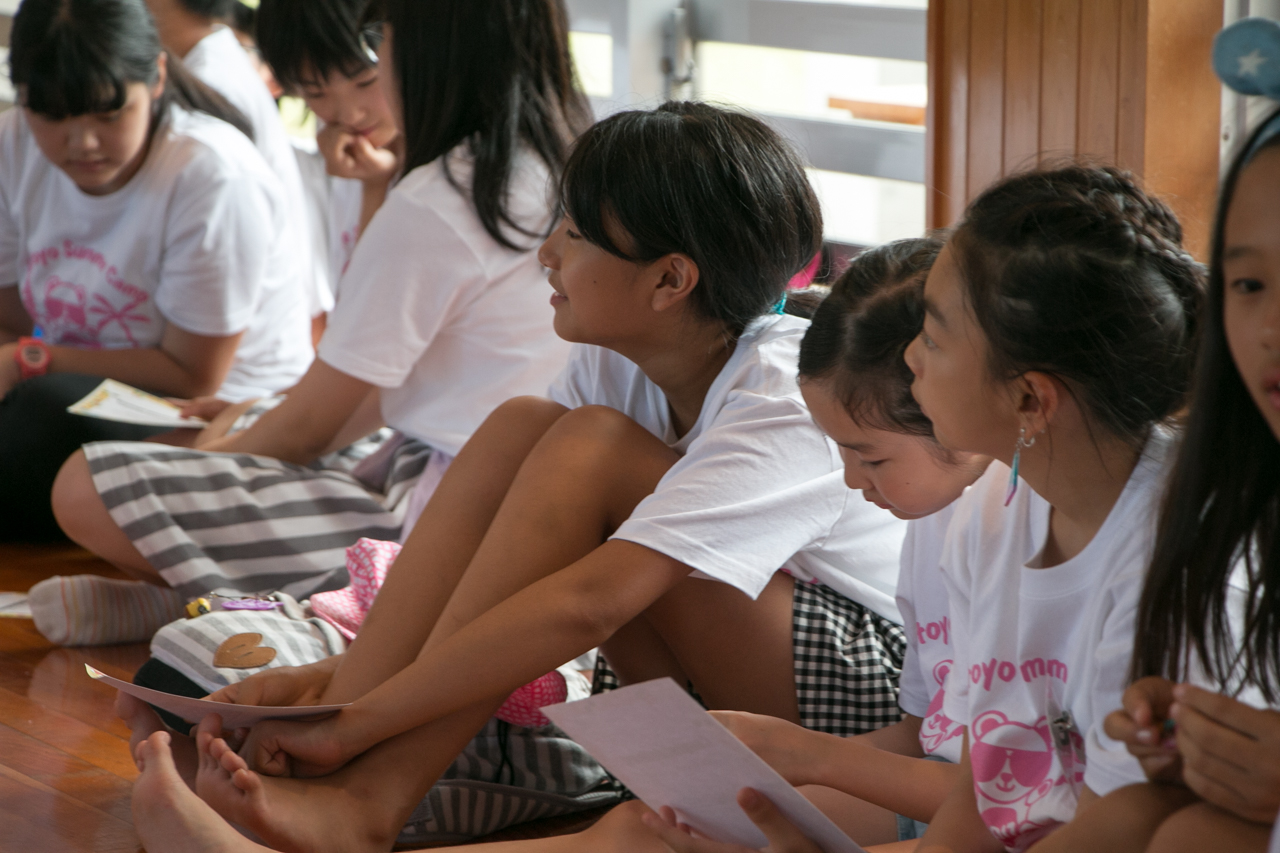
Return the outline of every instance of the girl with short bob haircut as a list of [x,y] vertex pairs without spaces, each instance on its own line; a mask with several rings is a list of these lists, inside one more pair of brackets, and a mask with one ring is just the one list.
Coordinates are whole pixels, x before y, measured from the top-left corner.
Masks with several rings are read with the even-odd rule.
[[1096,850],[1265,850],[1280,806],[1280,787],[1274,773],[1280,759],[1280,540],[1280,425],[1275,392],[1280,361],[1275,343],[1280,317],[1280,215],[1273,195],[1280,184],[1279,112],[1263,123],[1237,154],[1223,184],[1213,236],[1207,300],[1191,405],[1160,517],[1156,543],[1138,615],[1132,674],[1136,680],[1124,694],[1122,707],[1107,718],[1107,733],[1126,742],[1153,783],[1121,790],[1098,805],[1078,836]]
[[319,120],[315,152],[299,152],[300,164],[323,221],[316,234],[316,262],[328,270],[331,287],[335,290],[348,265],[357,240],[384,201],[395,176],[400,172],[404,145],[391,107],[378,82],[379,68],[370,43],[377,40],[378,28],[365,25],[366,0],[265,0],[258,6],[257,45],[283,90],[302,99]]
[[1181,229],[1170,210],[1118,170],[1076,165],[1003,179],[973,202],[927,278],[924,329],[905,355],[916,376],[913,393],[945,448],[991,456],[998,460],[959,502],[941,559],[948,591],[954,656],[941,711],[967,730],[959,781],[924,834],[922,849],[982,850],[1073,849],[1056,830],[1099,797],[1142,778],[1137,762],[1101,732],[1104,716],[1117,704],[1127,678],[1137,603],[1155,535],[1154,515],[1164,488],[1173,436],[1168,425],[1185,404],[1202,290],[1200,267],[1181,249]]
[[[571,362],[545,399],[521,398],[499,406],[445,474],[347,654],[301,670],[263,672],[218,695],[230,699],[304,689],[353,706],[326,723],[256,728],[244,752],[257,770],[280,774],[290,764],[327,777],[323,783],[265,777],[233,764],[240,759],[201,735],[205,768],[196,783],[214,809],[273,844],[335,850],[388,844],[426,790],[512,691],[596,646],[624,683],[669,676],[693,685],[711,707],[753,710],[838,734],[867,731],[898,720],[895,685],[905,644],[892,596],[903,524],[851,494],[843,484],[839,456],[809,417],[796,380],[797,353],[808,321],[784,314],[786,282],[816,254],[823,227],[816,199],[795,153],[760,120],[703,104],[671,102],[654,111],[617,113],[584,133],[561,181],[567,216],[540,250],[550,275],[556,332],[576,344]],[[357,816],[325,794],[361,789],[376,806]],[[137,713],[134,736],[147,736],[158,723]]]
[[[378,83],[396,109],[409,153],[400,179],[362,236],[345,277],[353,283],[330,318],[314,364],[285,399],[246,428],[224,435],[241,412],[231,408],[197,438],[197,451],[177,454],[146,445],[94,444],[67,462],[55,492],[55,512],[71,538],[141,579],[166,583],[185,599],[226,587],[248,594],[278,590],[300,598],[348,584],[344,550],[362,537],[394,541],[404,535],[444,468],[496,406],[515,395],[543,392],[566,362],[569,347],[555,336],[535,249],[538,236],[550,232],[557,210],[550,188],[563,168],[571,139],[588,117],[584,96],[575,89],[561,0],[396,0],[377,5],[376,30],[381,34]],[[384,425],[399,433],[359,467],[341,451]],[[250,487],[264,470],[280,481],[271,491]],[[179,495],[166,485],[176,477],[192,487]]]
[[84,441],[145,437],[159,430],[70,415],[64,410],[108,377],[167,396],[188,397],[217,392],[234,401],[274,393],[295,383],[311,359],[291,257],[271,239],[286,224],[281,187],[254,149],[243,117],[163,51],[144,0],[24,0],[15,16],[9,63],[20,105],[0,118],[0,393],[0,479],[12,485],[0,500],[0,540],[58,537],[48,498],[58,468]]

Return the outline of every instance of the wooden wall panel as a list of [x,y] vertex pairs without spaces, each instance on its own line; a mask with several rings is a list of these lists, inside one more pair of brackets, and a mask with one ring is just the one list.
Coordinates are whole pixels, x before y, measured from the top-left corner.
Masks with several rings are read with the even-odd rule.
[[931,0],[929,14],[930,101],[929,108],[928,218],[930,227],[943,227],[958,221],[967,202],[998,177],[1033,165],[1073,157],[1123,166],[1143,177],[1149,189],[1165,197],[1184,220],[1188,247],[1203,258],[1218,173],[1219,88],[1208,61],[1213,37],[1222,24],[1221,0]]

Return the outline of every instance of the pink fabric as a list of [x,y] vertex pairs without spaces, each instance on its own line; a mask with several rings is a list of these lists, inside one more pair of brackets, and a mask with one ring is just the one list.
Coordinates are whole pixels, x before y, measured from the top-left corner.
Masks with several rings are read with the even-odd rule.
[[[340,590],[314,594],[310,600],[313,611],[332,625],[349,640],[354,639],[387,575],[388,570],[401,551],[401,545],[393,542],[361,538],[347,550],[346,563],[352,584]],[[540,708],[566,701],[568,697],[567,681],[559,672],[553,671],[512,692],[495,714],[497,718],[514,725],[533,728],[551,725],[550,720],[541,713]]]
[[369,611],[377,593],[385,581],[388,569],[401,551],[399,543],[362,538],[347,550],[346,563],[352,584],[340,590],[314,594],[310,599],[312,608],[317,615],[334,625],[348,640],[353,639]]
[[810,285],[817,274],[822,261],[822,255],[820,251],[803,270],[795,275],[788,283],[788,289],[802,289]]

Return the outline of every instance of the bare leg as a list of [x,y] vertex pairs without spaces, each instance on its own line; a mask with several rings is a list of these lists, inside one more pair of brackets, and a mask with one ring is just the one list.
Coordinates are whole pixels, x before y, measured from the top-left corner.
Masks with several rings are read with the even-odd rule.
[[[612,410],[587,406],[560,417],[525,458],[464,573],[445,603],[402,601],[408,581],[393,595],[389,584],[377,599],[393,602],[382,613],[397,611],[407,631],[423,631],[413,623],[436,623],[421,653],[428,656],[433,647],[511,595],[592,552],[653,488],[677,456],[640,426]],[[250,829],[277,848],[287,850],[386,850],[421,797],[506,697],[499,695],[379,744],[331,776],[309,780],[256,778],[252,795],[202,766],[197,786],[202,797],[228,819]],[[394,570],[430,588],[439,564],[424,540],[415,562],[407,547]],[[357,697],[351,686],[374,681],[351,660],[338,671],[352,676],[342,684],[334,684],[326,700]],[[349,656],[363,644],[372,666],[377,666],[375,648],[363,629]],[[443,483],[427,510],[438,513],[449,499]],[[382,631],[394,631],[390,616],[382,624]],[[445,480],[459,470],[460,454]],[[443,538],[454,535],[444,526],[438,533]],[[404,640],[399,639],[397,654],[403,654]],[[425,524],[437,523],[424,512]]]
[[[137,758],[142,774],[135,785],[133,805],[135,822],[145,848],[156,853],[262,853],[269,849],[244,838],[186,786],[174,765],[170,752],[167,733],[159,733],[145,740],[139,746]],[[593,827],[578,835],[534,840],[466,846],[468,853],[670,853],[638,820],[645,807],[637,803],[629,803],[612,811]],[[235,771],[220,771],[230,779]]]
[[851,838],[863,846],[896,842],[898,837],[897,818],[895,813],[866,801],[833,789],[821,786],[803,786],[799,790]]
[[1233,853],[1262,853],[1267,850],[1272,827],[1243,820],[1235,815],[1204,802],[1199,802],[1177,812],[1162,824],[1147,847],[1148,853],[1198,853],[1209,850],[1233,851]]
[[[1032,848],[1032,853],[1054,853],[1084,850],[1099,853],[1131,853],[1143,850],[1162,824],[1172,815],[1196,800],[1195,794],[1180,786],[1143,783],[1121,788],[1081,808],[1074,819]],[[1162,851],[1167,848],[1152,848]]]
[[158,573],[134,546],[129,538],[115,523],[93,485],[89,465],[83,450],[77,450],[63,465],[55,480],[52,493],[52,506],[56,520],[71,540],[99,556],[136,579],[167,586]]

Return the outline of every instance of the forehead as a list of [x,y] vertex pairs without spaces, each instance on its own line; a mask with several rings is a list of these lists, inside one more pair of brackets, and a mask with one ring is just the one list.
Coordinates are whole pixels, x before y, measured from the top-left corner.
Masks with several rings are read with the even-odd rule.
[[1280,253],[1280,241],[1277,236],[1280,219],[1280,205],[1275,204],[1276,193],[1280,188],[1280,146],[1273,146],[1262,151],[1240,172],[1224,225],[1224,236],[1227,250],[1239,245],[1263,248]]
[[927,276],[925,286],[926,312],[942,323],[954,322],[963,302],[963,292],[960,279],[960,271],[955,259],[953,247],[949,242],[942,250]]
[[800,384],[802,394],[808,405],[813,419],[831,439],[843,446],[861,453],[882,450],[903,436],[888,430],[865,426],[855,421],[835,394],[829,382],[804,379]]

